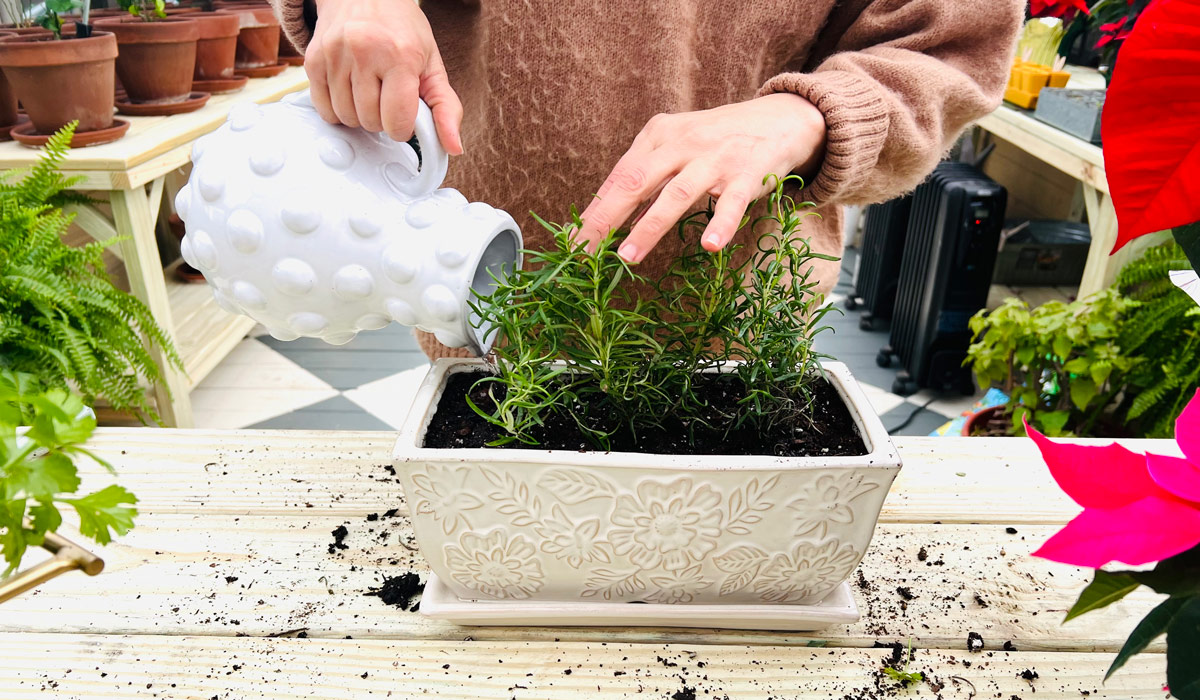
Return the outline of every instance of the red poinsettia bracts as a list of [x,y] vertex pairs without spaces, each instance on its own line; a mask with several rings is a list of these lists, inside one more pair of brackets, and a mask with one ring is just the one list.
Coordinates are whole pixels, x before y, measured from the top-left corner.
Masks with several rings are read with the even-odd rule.
[[1053,476],[1063,491],[1085,510],[1051,538],[1033,555],[1064,563],[1095,569],[1113,560],[1136,566],[1167,559],[1200,544],[1200,390],[1176,421],[1176,439],[1185,457],[1181,458],[1161,455],[1140,455],[1115,444],[1102,447],[1053,442],[1026,424],[1027,433],[1037,444]]
[[1102,128],[1106,173],[1119,225],[1115,251],[1137,236],[1188,225],[1200,220],[1200,0],[1157,0],[1146,8],[1131,29],[1121,25],[1109,41],[1126,38],[1116,61],[1104,108]]
[[1074,17],[1077,13],[1088,14],[1089,10],[1085,0],[1031,0],[1030,9],[1033,17],[1056,17],[1068,20]]

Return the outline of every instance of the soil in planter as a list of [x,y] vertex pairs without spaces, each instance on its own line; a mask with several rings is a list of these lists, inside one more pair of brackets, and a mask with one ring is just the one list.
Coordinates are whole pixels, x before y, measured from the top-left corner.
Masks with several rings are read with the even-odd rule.
[[[766,435],[750,427],[726,431],[714,417],[707,421],[718,429],[698,427],[694,432],[694,441],[689,445],[687,426],[680,420],[670,419],[661,429],[643,429],[635,436],[625,431],[612,436],[612,451],[657,454],[710,455],[856,456],[868,453],[850,413],[836,389],[824,379],[812,382],[811,420],[801,419],[797,425],[781,426]],[[468,392],[483,373],[461,372],[450,375],[426,433],[423,446],[433,448],[480,448],[504,435],[500,429],[474,412],[465,399]],[[533,447],[513,441],[496,449],[523,449],[587,451],[595,449],[569,415],[553,415],[534,433],[538,445]],[[712,416],[730,415],[745,392],[738,379],[726,375],[712,375],[696,382],[696,393],[709,408]],[[489,384],[471,392],[471,400],[484,411],[494,410],[494,403],[487,391],[502,392],[503,386]]]

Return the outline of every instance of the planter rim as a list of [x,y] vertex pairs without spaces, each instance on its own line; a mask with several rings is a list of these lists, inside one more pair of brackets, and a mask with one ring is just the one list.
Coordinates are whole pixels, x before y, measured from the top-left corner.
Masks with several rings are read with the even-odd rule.
[[[890,437],[866,396],[846,365],[840,362],[822,362],[826,377],[837,391],[851,415],[867,450],[864,455],[788,457],[769,455],[692,455],[535,449],[502,450],[487,448],[425,448],[421,443],[450,374],[487,369],[485,360],[473,358],[444,358],[435,361],[418,389],[409,412],[399,431],[392,455],[394,461],[477,462],[553,465],[570,464],[576,466],[659,470],[724,471],[742,471],[829,468],[860,469],[864,467],[899,470],[902,462]],[[726,372],[731,369],[731,363],[720,370]],[[731,461],[740,466],[731,468]]]
[[181,17],[169,17],[148,22],[140,19],[129,17],[100,18],[93,24],[97,27],[103,28],[116,35],[119,44],[185,43],[197,40],[199,35],[199,24],[189,18]]
[[[117,42],[114,34],[106,31],[94,31],[92,37],[55,39],[51,33],[41,34],[19,34],[0,38],[0,66],[27,67],[67,65],[115,59],[118,54]],[[69,42],[71,50],[63,51],[64,45],[59,42]]]
[[235,14],[219,10],[214,12],[192,13],[188,15],[187,19],[198,23],[199,40],[235,37],[240,33],[240,17]]
[[218,10],[239,16],[242,29],[280,26],[279,19],[270,5],[221,5]]

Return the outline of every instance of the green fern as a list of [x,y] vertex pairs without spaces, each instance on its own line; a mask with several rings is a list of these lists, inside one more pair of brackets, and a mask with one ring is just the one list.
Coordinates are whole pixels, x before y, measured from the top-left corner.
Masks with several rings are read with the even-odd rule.
[[66,155],[74,128],[73,123],[51,137],[39,162],[25,173],[11,171],[0,174],[0,367],[31,374],[44,386],[72,385],[89,403],[102,395],[113,408],[158,421],[158,417],[146,397],[143,382],[161,382],[162,374],[147,347],[158,347],[174,367],[183,365],[172,343],[140,300],[115,288],[107,278],[102,251],[118,239],[76,247],[66,245],[61,238],[73,219],[61,207],[91,201],[84,195],[68,191],[78,180],[64,176],[58,169]]
[[1136,433],[1148,437],[1171,437],[1175,419],[1200,385],[1200,364],[1196,360],[1200,345],[1200,309],[1190,297],[1169,281],[1169,271],[1192,269],[1180,245],[1170,242],[1147,250],[1142,257],[1128,264],[1118,275],[1117,287],[1121,294],[1135,303],[1126,310],[1119,342],[1124,352],[1139,359],[1135,370],[1130,374],[1122,406],[1128,419],[1134,424]]

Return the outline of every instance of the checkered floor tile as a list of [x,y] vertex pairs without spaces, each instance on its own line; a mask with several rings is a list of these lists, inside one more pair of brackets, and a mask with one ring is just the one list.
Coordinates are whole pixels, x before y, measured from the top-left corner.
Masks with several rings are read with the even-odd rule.
[[[331,346],[313,338],[282,342],[258,332],[243,341],[193,392],[193,406],[197,427],[232,428],[380,430],[397,429],[407,414],[416,388],[429,365],[409,329],[394,324],[384,329],[361,334],[345,346]],[[825,316],[832,329],[818,336],[817,349],[846,363],[859,381],[886,428],[898,435],[926,435],[970,407],[975,397],[936,394],[925,390],[906,398],[890,392],[895,370],[877,367],[874,357],[889,337],[885,327],[870,332],[859,329],[859,312],[844,311],[844,299],[850,294],[854,255],[852,249],[843,263],[843,272],[831,300],[838,310]]]

